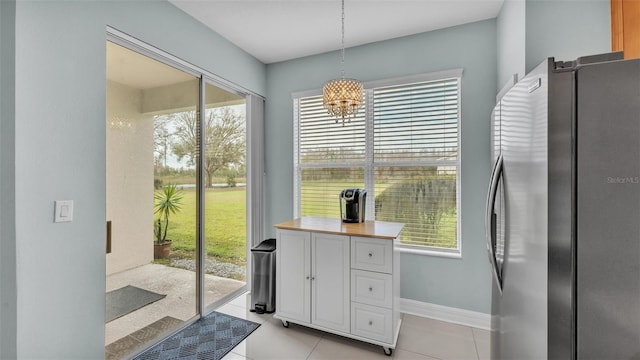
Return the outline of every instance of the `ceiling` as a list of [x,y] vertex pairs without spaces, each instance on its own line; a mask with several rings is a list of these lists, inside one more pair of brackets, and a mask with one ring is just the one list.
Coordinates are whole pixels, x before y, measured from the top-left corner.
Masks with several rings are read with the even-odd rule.
[[193,76],[172,67],[111,42],[107,41],[107,56],[106,60],[107,64],[106,71],[107,79],[133,88],[143,90],[198,79]]
[[[247,52],[266,64],[337,50],[341,49],[341,2],[337,0],[168,0],[173,4]],[[345,47],[350,47],[448,27],[497,17],[504,0],[346,0],[345,5]]]

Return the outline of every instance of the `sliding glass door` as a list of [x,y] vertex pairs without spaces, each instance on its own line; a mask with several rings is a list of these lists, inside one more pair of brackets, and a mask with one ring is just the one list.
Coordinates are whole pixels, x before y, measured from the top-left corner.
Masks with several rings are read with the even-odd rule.
[[195,320],[233,296],[245,291],[247,278],[247,217],[247,185],[251,183],[247,175],[250,160],[247,154],[247,95],[215,82],[196,70],[148,50],[117,40],[107,43],[106,171],[107,175],[107,265],[105,358],[120,358],[139,352],[176,330]]
[[247,247],[246,204],[247,167],[246,144],[246,104],[245,97],[226,90],[207,81],[204,87],[203,147],[204,151],[203,167],[204,217],[204,303],[205,307],[211,307],[246,286],[246,251]]

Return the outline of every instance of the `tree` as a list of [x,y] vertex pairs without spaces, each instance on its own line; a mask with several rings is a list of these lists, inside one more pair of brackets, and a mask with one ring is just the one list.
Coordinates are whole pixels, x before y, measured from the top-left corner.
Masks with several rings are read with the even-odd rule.
[[445,215],[455,213],[456,209],[456,176],[451,174],[432,174],[401,181],[390,185],[375,198],[376,220],[406,222],[404,239],[416,242],[424,242],[428,244],[432,241],[441,241],[448,244],[455,241],[455,234],[450,234],[454,238],[436,239],[441,221]]
[[[212,187],[212,177],[219,170],[226,169],[232,164],[243,164],[245,157],[245,122],[243,116],[235,112],[229,107],[220,107],[222,108],[207,109],[205,114],[205,137],[204,146],[205,150],[204,169],[206,176],[206,187]],[[172,116],[175,128],[174,141],[172,148],[179,161],[186,158],[189,165],[196,165],[198,150],[197,136],[199,123],[195,111],[176,113]]]
[[167,127],[167,123],[171,120],[171,117],[166,115],[162,115],[158,116],[154,116],[154,152],[156,163],[156,170],[166,169],[167,165],[167,157],[171,143],[171,135]]

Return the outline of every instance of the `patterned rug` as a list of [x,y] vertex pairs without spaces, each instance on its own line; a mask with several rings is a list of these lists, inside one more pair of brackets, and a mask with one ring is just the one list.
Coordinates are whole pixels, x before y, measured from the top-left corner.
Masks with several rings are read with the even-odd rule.
[[261,325],[259,324],[217,312],[213,312],[160,343],[134,358],[138,360],[196,359],[204,359],[219,360]]

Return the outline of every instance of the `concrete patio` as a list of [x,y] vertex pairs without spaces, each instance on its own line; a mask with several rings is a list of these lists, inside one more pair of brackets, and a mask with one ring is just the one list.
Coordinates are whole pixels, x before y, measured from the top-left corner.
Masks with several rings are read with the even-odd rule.
[[[164,298],[105,324],[105,346],[117,342],[120,348],[123,344],[127,344],[127,348],[119,350],[117,355],[106,353],[107,358],[116,358],[132,349],[140,348],[146,346],[141,341],[140,337],[128,335],[143,329],[159,325],[167,332],[180,326],[182,322],[190,319],[196,315],[196,285],[195,272],[168,266],[151,263],[108,276],[106,280],[106,292],[130,285],[161,294],[167,294]],[[242,281],[205,274],[205,307],[240,289],[246,284]]]

